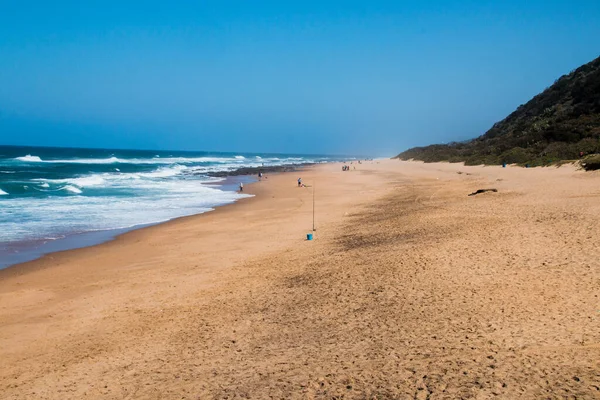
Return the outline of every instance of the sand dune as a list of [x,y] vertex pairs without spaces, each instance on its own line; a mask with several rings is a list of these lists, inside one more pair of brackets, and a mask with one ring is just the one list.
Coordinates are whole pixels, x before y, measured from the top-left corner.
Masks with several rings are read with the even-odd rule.
[[[448,399],[463,398],[600,398],[600,205],[600,174],[576,171],[574,167],[524,169],[385,161],[357,165],[357,169],[342,173],[340,165],[322,165],[301,173],[307,188],[296,188],[296,174],[278,174],[247,188],[258,196],[204,215],[186,218],[124,235],[112,243],[48,256],[39,261],[0,271],[0,398],[177,398],[181,399],[242,398]],[[313,242],[303,240],[312,227],[312,190],[316,190],[317,231]],[[477,189],[494,187],[498,192],[466,196]]]

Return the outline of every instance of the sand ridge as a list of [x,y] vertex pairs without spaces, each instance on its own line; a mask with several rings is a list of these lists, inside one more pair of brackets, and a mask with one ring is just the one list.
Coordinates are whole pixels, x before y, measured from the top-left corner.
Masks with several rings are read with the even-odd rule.
[[[302,239],[311,227],[311,188],[295,188],[295,175],[280,174],[251,187],[259,196],[206,214],[127,234],[113,243],[57,255],[0,274],[0,388],[3,398],[312,398],[600,398],[600,252],[594,241],[600,231],[599,175],[579,172],[572,167],[533,169],[464,166],[456,164],[423,164],[391,160],[358,165],[356,171],[342,172],[338,165],[321,166],[302,173],[304,183],[317,182],[317,240],[308,243]],[[483,187],[496,187],[499,192],[467,197],[467,193]]]

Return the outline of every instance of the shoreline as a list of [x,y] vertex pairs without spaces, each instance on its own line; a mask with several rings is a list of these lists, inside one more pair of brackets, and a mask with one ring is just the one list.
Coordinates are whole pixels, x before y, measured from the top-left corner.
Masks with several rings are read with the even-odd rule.
[[[0,263],[0,272],[6,269],[19,266],[30,262],[36,261],[44,257],[58,253],[91,247],[114,241],[119,237],[127,233],[167,223],[182,218],[192,217],[212,212],[221,207],[234,204],[243,199],[239,199],[231,203],[217,205],[211,210],[193,214],[176,217],[162,221],[139,224],[133,226],[121,228],[115,228],[71,233],[56,239],[43,238],[27,241],[5,243],[6,249],[22,248],[24,252],[18,251],[7,254],[9,260],[14,259],[18,261],[10,261],[5,264]],[[250,175],[233,175],[231,176],[226,176],[224,181],[204,184],[210,186],[221,186],[223,191],[235,191],[240,181],[245,183],[243,184],[249,186],[258,181]]]
[[[219,208],[234,204],[244,199],[239,199],[231,203],[217,205],[211,210],[189,215],[184,215],[167,220],[140,224],[128,227],[79,232],[74,232],[57,239],[42,238],[33,240],[5,244],[6,249],[22,248],[20,250],[7,254],[8,262],[0,264],[0,279],[3,270],[36,261],[44,257],[58,253],[91,247],[114,241],[119,237],[128,233],[177,220],[181,218],[193,217],[215,211]],[[246,189],[248,189],[259,180],[254,176],[260,171],[270,174],[290,173],[304,170],[320,164],[308,163],[310,164],[296,164],[260,167],[246,167],[231,171],[215,172],[207,175],[224,179],[222,181],[202,183],[208,186],[219,186],[220,190],[236,192],[240,182],[244,183]]]
[[[44,264],[46,258],[60,260],[60,255],[67,255],[72,252],[82,251],[110,244],[120,240],[127,240],[127,236],[145,230],[177,223],[201,217],[252,199],[256,199],[256,185],[261,182],[253,175],[232,173],[234,174],[214,175],[225,179],[223,181],[206,183],[204,185],[229,187],[229,190],[235,191],[240,182],[244,182],[245,194],[249,194],[253,197],[241,198],[231,203],[215,206],[212,210],[199,213],[172,218],[168,220],[154,223],[142,224],[131,227],[110,229],[99,231],[90,231],[78,233],[62,238],[47,242],[36,248],[32,248],[33,258],[3,266],[0,265],[0,281],[4,276],[20,275],[30,270],[38,270],[48,266],[36,266],[40,263]],[[319,164],[298,164],[273,167],[266,172],[271,176],[286,174],[299,173],[316,168],[320,165],[336,165],[341,163],[337,161]],[[52,248],[52,244],[63,241],[69,241],[86,235],[98,236],[97,240],[93,240],[87,244],[79,245],[75,242],[67,248],[61,248],[60,243],[57,249],[46,252],[35,251],[40,247],[47,245]],[[254,172],[259,168],[243,168]],[[23,271],[14,271],[18,269]]]
[[[301,173],[307,187],[297,187],[295,174],[276,174],[247,188],[257,196],[205,213],[126,233],[110,243],[56,254],[0,273],[0,356],[6,363],[0,371],[0,390],[6,398],[186,398],[263,397],[286,398],[434,398],[540,398],[558,392],[577,398],[595,398],[600,382],[597,371],[600,348],[600,320],[597,316],[600,251],[592,239],[600,234],[599,176],[566,167],[558,169],[531,169],[412,163],[383,160],[357,165],[357,171],[342,172],[338,165],[318,165]],[[313,193],[316,197],[316,229],[314,241],[305,240],[311,230]],[[497,192],[467,196],[479,188],[497,188]]]
[[[189,215],[185,215],[154,223],[141,224],[130,227],[109,229],[96,231],[90,231],[75,233],[66,236],[55,240],[47,239],[40,239],[33,242],[41,242],[45,240],[41,245],[27,248],[28,255],[24,255],[25,260],[12,263],[4,266],[0,264],[0,279],[10,270],[23,268],[28,269],[28,264],[41,262],[48,257],[53,258],[65,253],[88,249],[97,247],[117,241],[122,237],[135,232],[172,223],[190,218],[196,218],[209,213],[213,213],[224,207],[233,206],[241,201],[250,199],[256,196],[247,190],[259,181],[251,175],[229,175],[224,177],[225,181],[205,184],[212,186],[231,186],[230,190],[237,187],[240,181],[244,183],[245,193],[253,195],[252,197],[242,198],[230,203],[215,206],[212,210]],[[277,173],[289,173],[290,171]],[[231,179],[231,183],[226,181]],[[51,250],[45,251],[46,248]]]

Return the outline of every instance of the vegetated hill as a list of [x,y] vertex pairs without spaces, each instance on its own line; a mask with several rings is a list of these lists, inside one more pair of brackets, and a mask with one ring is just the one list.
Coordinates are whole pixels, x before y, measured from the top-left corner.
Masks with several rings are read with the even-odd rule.
[[580,67],[559,79],[551,86],[496,124],[482,136],[466,142],[412,148],[400,154],[396,157],[404,160],[411,159],[433,162],[441,161],[458,162],[464,161],[468,165],[514,163],[536,165],[543,165],[561,160],[571,160],[580,158],[580,152],[587,154],[600,153],[600,57]]

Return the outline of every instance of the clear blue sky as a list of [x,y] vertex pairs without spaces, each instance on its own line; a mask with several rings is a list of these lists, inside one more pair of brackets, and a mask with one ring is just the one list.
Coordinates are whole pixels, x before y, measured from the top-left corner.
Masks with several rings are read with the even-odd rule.
[[202,1],[188,2],[44,1],[4,1],[0,2],[0,144],[14,144],[135,148],[393,155],[408,147],[476,137],[560,76],[600,55],[600,0],[461,1]]

